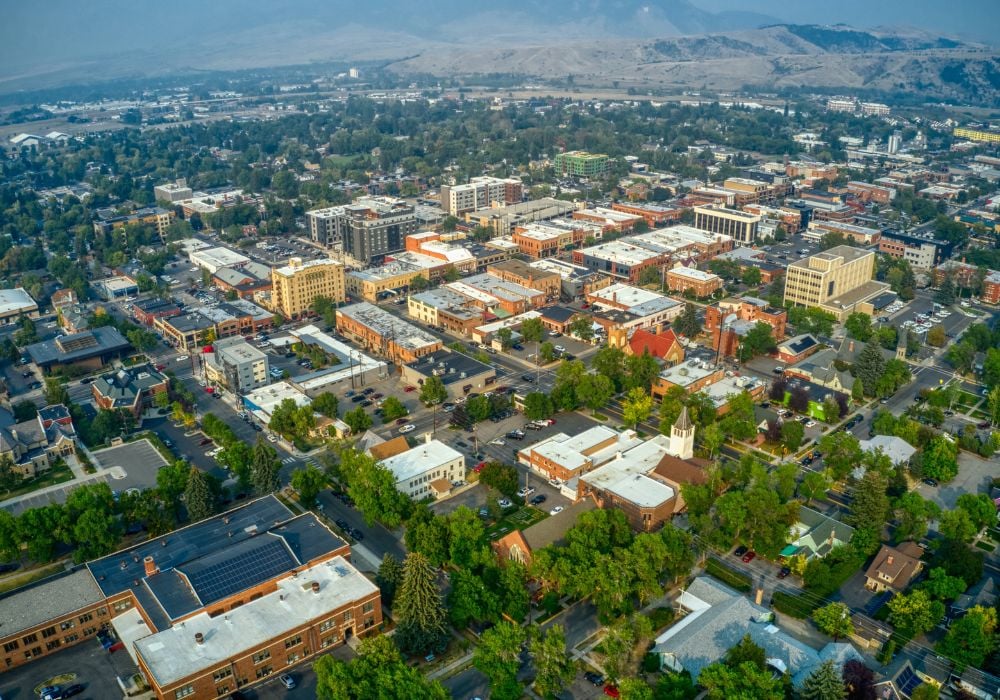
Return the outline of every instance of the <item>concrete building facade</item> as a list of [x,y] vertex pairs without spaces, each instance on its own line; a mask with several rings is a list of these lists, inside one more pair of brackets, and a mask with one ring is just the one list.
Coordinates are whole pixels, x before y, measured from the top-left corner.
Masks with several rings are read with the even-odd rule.
[[295,257],[290,259],[288,265],[273,269],[271,281],[272,291],[271,303],[272,309],[288,319],[299,318],[310,312],[310,308],[317,297],[325,297],[334,302],[342,302],[346,300],[345,284],[345,267],[343,263],[329,259],[304,262],[301,258]]
[[755,242],[761,217],[747,212],[716,207],[705,207],[699,206],[694,209],[695,216],[694,227],[708,232],[730,236],[735,241],[742,244],[751,244]]

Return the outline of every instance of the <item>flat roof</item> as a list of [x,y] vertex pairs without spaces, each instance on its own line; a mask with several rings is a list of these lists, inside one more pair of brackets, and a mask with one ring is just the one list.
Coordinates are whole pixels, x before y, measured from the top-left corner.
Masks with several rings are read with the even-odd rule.
[[85,568],[81,568],[69,573],[63,573],[47,578],[25,587],[14,590],[0,598],[0,618],[3,622],[0,631],[5,637],[32,628],[86,607],[101,602],[105,597],[90,571]]
[[580,253],[585,256],[630,266],[638,265],[657,258],[659,254],[647,248],[628,243],[623,240],[617,240],[582,249]]
[[703,271],[693,267],[688,267],[679,265],[668,270],[668,274],[677,275],[701,282],[706,282],[720,279],[718,275],[710,272]]
[[368,302],[361,302],[343,307],[337,310],[336,314],[351,319],[373,331],[383,338],[389,338],[398,346],[415,351],[441,343],[436,337],[412,324],[397,318],[388,312]]
[[[317,564],[278,581],[276,590],[214,618],[204,612],[184,620],[183,624],[158,632],[135,642],[136,651],[161,687],[220,665],[237,655],[329,614],[344,606],[376,593],[379,588],[340,555]],[[312,583],[319,583],[319,593],[312,592]],[[195,635],[200,633],[204,639],[200,645],[196,640]]]
[[0,315],[6,315],[23,311],[37,309],[37,304],[33,298],[22,288],[14,288],[0,290]]
[[710,375],[718,370],[718,368],[705,361],[694,359],[684,361],[677,365],[666,368],[660,372],[659,376],[663,379],[675,385],[685,387]]
[[282,276],[290,277],[303,270],[320,266],[337,266],[344,267],[343,263],[331,258],[327,258],[303,261],[299,258],[293,258],[289,259],[289,264],[272,269],[272,273]]
[[311,399],[299,389],[286,382],[279,382],[255,389],[243,397],[244,404],[253,409],[261,411],[268,415],[285,399],[292,399],[299,407],[311,404]]
[[840,245],[815,254],[791,263],[787,266],[790,268],[797,267],[795,268],[816,269],[810,266],[810,260],[817,260],[832,261],[839,258],[843,259],[844,263],[849,263],[870,255],[874,257],[874,252],[865,249],[844,245]]
[[248,257],[224,247],[216,247],[204,249],[196,250],[189,253],[189,258],[192,262],[209,264],[215,267],[227,267],[247,262],[250,260]]
[[492,367],[464,354],[442,349],[424,356],[406,366],[426,376],[430,376],[436,371],[439,378],[445,385],[462,382],[466,383],[473,377],[495,371]]
[[587,293],[589,297],[595,305],[611,308],[623,308],[630,313],[640,316],[648,315],[680,305],[679,302],[657,292],[621,283],[616,283],[605,288]]
[[428,442],[422,442],[409,450],[383,460],[381,464],[393,473],[397,482],[407,481],[427,472],[457,460],[461,460],[464,467],[464,459],[463,455],[439,440],[432,440]]
[[122,351],[131,346],[115,327],[105,326],[36,343],[27,347],[26,352],[37,365],[49,365],[57,362],[64,363],[90,358],[111,352]]

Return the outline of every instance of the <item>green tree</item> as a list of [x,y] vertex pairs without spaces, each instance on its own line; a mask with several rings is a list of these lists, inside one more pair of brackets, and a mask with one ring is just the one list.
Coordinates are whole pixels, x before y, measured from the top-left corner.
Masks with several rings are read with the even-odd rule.
[[507,327],[504,327],[497,331],[496,338],[500,340],[502,349],[506,350],[510,348],[512,344],[513,332],[511,328]]
[[521,697],[523,688],[516,675],[520,666],[520,654],[522,646],[526,640],[526,633],[523,628],[507,621],[502,621],[483,633],[473,655],[473,665],[490,680],[491,697],[497,700],[516,700]]
[[946,511],[940,514],[938,528],[940,534],[946,538],[963,542],[971,540],[975,536],[977,529],[966,511],[959,509],[950,511]]
[[525,319],[521,324],[520,331],[524,342],[540,342],[544,336],[544,327],[540,318]]
[[872,526],[880,529],[886,521],[890,506],[887,494],[888,480],[885,474],[875,469],[868,469],[855,489],[849,520],[856,528]]
[[829,470],[825,469],[821,471],[809,471],[805,473],[799,485],[798,490],[800,496],[806,499],[806,505],[811,504],[813,500],[827,500],[827,492],[832,486],[832,480]]
[[448,637],[445,612],[437,586],[434,572],[426,558],[420,553],[410,552],[403,563],[403,573],[393,610],[397,621],[396,641],[403,653],[409,655],[442,650]]
[[700,438],[701,443],[710,459],[714,458],[715,454],[725,442],[726,436],[720,425],[716,422],[712,422],[701,431]]
[[799,696],[802,700],[841,700],[847,697],[847,692],[840,674],[834,666],[833,662],[828,660],[824,662],[807,677],[800,691]]
[[539,346],[537,356],[538,361],[542,364],[548,364],[554,361],[557,357],[554,344],[548,341],[546,341]]
[[279,475],[281,464],[276,451],[262,439],[258,436],[251,455],[250,472],[250,480],[255,493],[259,495],[264,495],[276,492],[280,487]]
[[997,521],[997,507],[989,495],[982,493],[976,494],[966,493],[958,496],[956,503],[957,508],[967,513],[977,532]]
[[446,401],[448,397],[447,389],[441,379],[435,376],[432,376],[425,379],[420,391],[419,396],[420,401],[427,406],[434,406],[442,403]]
[[984,556],[981,552],[973,550],[960,540],[946,539],[938,545],[933,564],[942,567],[948,575],[960,578],[964,581],[967,587],[974,586],[983,576]]
[[986,659],[997,647],[997,609],[993,607],[973,606],[960,618],[952,623],[946,636],[936,646],[937,651],[957,662],[959,672],[967,666],[982,667]]
[[848,316],[844,323],[845,328],[852,338],[866,343],[871,337],[873,333],[870,315],[860,312],[854,312]]
[[700,321],[698,320],[696,308],[692,303],[686,303],[683,312],[673,321],[673,327],[675,331],[688,338],[693,338],[700,334],[702,329]]
[[316,694],[317,700],[368,700],[375,698],[382,700],[446,700],[451,696],[439,682],[426,679],[421,671],[405,664],[391,637],[379,635],[365,638],[360,643],[357,657],[345,662],[327,654],[319,656],[313,665],[317,681]]
[[184,493],[184,498],[189,518],[193,523],[215,515],[215,500],[206,474],[197,468],[191,467]]
[[698,694],[689,672],[683,671],[679,673],[672,673],[668,672],[661,674],[654,688],[654,700],[694,700]]
[[312,401],[311,409],[327,417],[334,418],[338,417],[339,403],[338,398],[333,394],[329,392],[323,392],[315,397]]
[[534,686],[535,692],[544,698],[553,697],[562,691],[574,679],[576,669],[568,652],[563,627],[557,624],[544,631],[538,630],[533,634],[529,647],[536,671]]
[[578,316],[570,323],[569,328],[570,334],[588,343],[594,336],[593,322],[591,318],[587,316]]
[[348,448],[340,452],[340,480],[347,485],[348,492],[369,526],[377,520],[390,529],[394,529],[400,525],[409,513],[411,504],[410,499],[396,488],[396,478],[391,471],[367,454]]
[[774,678],[770,669],[759,667],[754,664],[746,662],[734,668],[724,663],[717,662],[702,669],[698,678],[698,684],[705,688],[708,700],[731,700],[735,698],[742,698],[758,700],[784,700],[785,696],[781,679]]
[[661,369],[659,364],[653,356],[649,354],[647,349],[640,355],[631,355],[626,357],[624,363],[625,378],[624,387],[627,391],[636,388],[640,388],[649,393]]
[[630,390],[622,402],[622,411],[623,421],[627,424],[631,424],[635,430],[639,423],[647,421],[653,411],[653,399],[646,390],[637,387]]
[[290,482],[292,487],[298,492],[300,503],[306,508],[312,508],[316,503],[316,497],[327,484],[325,473],[310,465],[293,471]]
[[648,618],[640,614],[634,614],[630,616],[619,618],[606,628],[605,636],[601,643],[604,670],[612,681],[617,681],[632,674],[638,650],[652,635],[652,625]]
[[942,603],[932,600],[924,590],[917,589],[904,594],[897,594],[887,604],[889,608],[889,621],[900,633],[909,638],[931,630],[943,618],[945,610]]
[[403,403],[397,398],[393,396],[389,396],[382,402],[383,417],[383,421],[387,423],[396,420],[409,414],[409,411]]
[[359,435],[363,433],[373,425],[373,418],[361,407],[360,406],[350,411],[346,412],[343,418],[344,422],[349,426],[353,435]]
[[885,359],[877,344],[867,344],[862,350],[857,359],[854,366],[854,372],[856,377],[862,381],[865,396],[875,396],[877,384],[885,369]]
[[758,322],[743,338],[740,344],[739,355],[739,359],[744,362],[748,361],[755,357],[773,352],[777,346],[772,334],[771,326],[763,322]]
[[938,700],[939,696],[939,691],[937,686],[927,683],[922,683],[914,688],[910,696],[910,700]]
[[939,567],[932,568],[927,577],[920,587],[926,591],[933,598],[939,600],[953,600],[966,591],[967,587],[963,579],[949,575],[943,568]]
[[12,410],[14,421],[18,423],[33,419],[38,414],[38,409],[36,405],[29,400],[22,400],[12,406]]
[[850,614],[850,610],[844,603],[834,602],[826,605],[815,610],[812,615],[812,620],[821,631],[837,640],[849,637],[853,634],[854,630]]
[[507,496],[511,496],[515,495],[519,487],[519,478],[517,470],[513,467],[494,461],[489,461],[480,472],[479,479],[482,484],[493,489]]
[[396,591],[402,580],[403,570],[402,563],[392,554],[387,552],[383,557],[377,572],[375,581],[381,591],[381,596],[383,601],[387,606],[391,607]]
[[941,435],[932,439],[921,452],[920,457],[923,475],[944,482],[952,481],[958,473],[957,452],[957,444]]
[[70,403],[70,397],[67,389],[57,377],[46,377],[44,381],[44,397],[47,405],[52,405],[61,404],[66,405]]
[[894,533],[894,538],[897,543],[909,540],[919,540],[927,533],[928,522],[937,518],[941,509],[933,502],[922,497],[915,491],[910,491],[901,496],[896,502],[894,510],[897,526]]
[[179,460],[158,470],[156,476],[157,489],[164,502],[176,515],[180,507],[180,498],[186,488],[191,469],[191,465],[184,461]]
[[795,452],[802,443],[804,436],[804,426],[797,421],[790,420],[782,423],[781,432],[783,444],[788,451]]
[[760,285],[762,281],[761,273],[759,268],[751,266],[749,266],[743,270],[742,282],[749,287],[756,287]]
[[851,393],[852,393],[852,397],[855,401],[859,402],[863,401],[864,397],[864,385],[861,379],[857,378],[853,381]]
[[554,411],[551,399],[548,395],[540,392],[532,392],[525,397],[524,404],[524,417],[530,420],[538,420],[550,417]]
[[585,374],[576,385],[575,389],[576,397],[588,408],[595,411],[605,406],[614,394],[614,384],[608,377],[598,374]]

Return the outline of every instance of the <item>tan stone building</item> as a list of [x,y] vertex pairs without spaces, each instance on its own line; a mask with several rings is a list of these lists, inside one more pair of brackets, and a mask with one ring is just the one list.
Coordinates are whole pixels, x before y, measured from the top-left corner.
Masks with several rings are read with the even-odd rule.
[[849,246],[838,246],[790,264],[787,269],[784,300],[787,306],[791,304],[802,307],[817,308],[832,314],[841,322],[853,311],[871,312],[869,301],[889,288],[888,284],[873,280],[876,259],[875,252]]
[[288,265],[272,270],[272,309],[288,319],[297,318],[308,313],[312,304],[317,297],[325,297],[335,302],[342,302],[346,300],[345,285],[345,271],[343,263],[330,259],[304,262],[301,258],[292,257]]

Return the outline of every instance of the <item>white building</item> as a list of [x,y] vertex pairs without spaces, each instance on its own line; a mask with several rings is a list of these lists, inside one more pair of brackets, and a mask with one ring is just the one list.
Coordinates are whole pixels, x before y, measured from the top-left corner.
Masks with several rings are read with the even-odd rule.
[[399,491],[416,500],[450,492],[453,483],[465,479],[465,463],[463,455],[440,441],[432,438],[428,432],[424,442],[413,448],[382,460],[382,465],[391,471],[397,479],[396,487]]
[[273,410],[286,399],[292,399],[299,407],[311,404],[311,399],[303,392],[287,383],[282,382],[264,386],[254,390],[243,397],[244,407],[256,417],[262,423],[269,424]]
[[8,324],[17,322],[20,316],[25,315],[32,317],[38,317],[38,306],[34,299],[22,288],[0,289],[0,324]]
[[250,262],[250,258],[224,247],[214,247],[189,252],[189,259],[195,265],[207,270],[213,274],[223,268],[239,268]]
[[520,202],[522,197],[522,184],[519,178],[498,178],[483,176],[471,178],[467,184],[441,187],[441,208],[450,215],[459,217],[467,212],[488,208],[495,205],[501,206]]
[[167,183],[160,185],[154,187],[154,196],[157,201],[164,201],[172,203],[187,199],[193,197],[193,188],[187,187],[185,179],[181,179],[174,183]]
[[269,363],[267,355],[245,341],[242,337],[219,339],[213,345],[214,352],[204,354],[206,374],[210,380],[223,384],[235,392],[243,394],[266,384],[269,380]]

